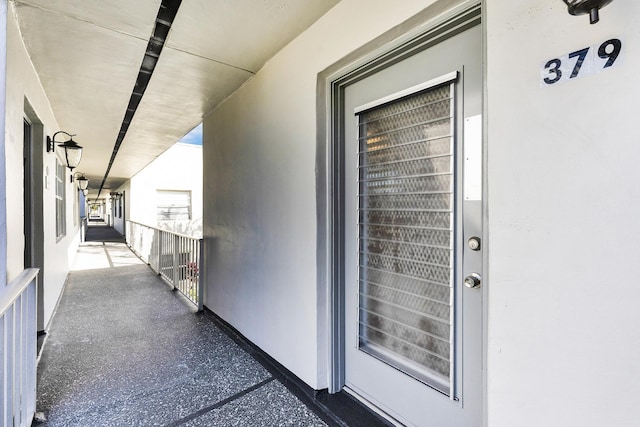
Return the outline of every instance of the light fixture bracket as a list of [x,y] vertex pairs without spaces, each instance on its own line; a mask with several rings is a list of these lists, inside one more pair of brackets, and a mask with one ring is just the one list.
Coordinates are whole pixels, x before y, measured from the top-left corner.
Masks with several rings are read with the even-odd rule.
[[599,10],[613,1],[614,0],[563,0],[567,7],[570,14],[575,16],[580,15],[589,14],[591,24],[596,24],[599,20]]
[[[77,144],[73,139],[74,134],[70,134],[64,131],[57,131],[51,138],[47,136],[47,152],[54,152],[57,146],[63,149],[64,159],[66,165],[71,171],[79,165],[81,159],[83,147]],[[62,133],[70,138],[65,141],[56,141],[55,139],[57,135]]]

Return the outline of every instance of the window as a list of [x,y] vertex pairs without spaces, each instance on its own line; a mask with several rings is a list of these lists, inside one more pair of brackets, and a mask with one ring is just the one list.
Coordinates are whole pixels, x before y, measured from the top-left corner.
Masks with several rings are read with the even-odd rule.
[[66,235],[66,195],[65,166],[63,165],[56,159],[56,183],[55,187],[56,207],[56,236],[58,239]]
[[180,220],[191,220],[191,191],[162,190],[157,190],[157,221]]
[[454,177],[454,83],[449,83],[358,113],[359,135],[359,225],[360,235],[359,272],[359,349],[447,394],[451,393],[454,332],[453,316],[454,286]]
[[[81,191],[76,191],[75,190],[76,198],[75,196],[74,199],[74,209],[73,220],[74,226],[78,227],[78,221],[80,214],[79,208],[80,204],[80,199]],[[74,185],[74,191],[75,187]]]

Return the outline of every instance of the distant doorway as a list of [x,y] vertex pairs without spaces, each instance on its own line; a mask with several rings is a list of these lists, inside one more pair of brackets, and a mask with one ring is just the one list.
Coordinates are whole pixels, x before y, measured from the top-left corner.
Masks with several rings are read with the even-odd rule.
[[23,187],[24,191],[23,196],[23,203],[24,213],[23,222],[24,244],[24,268],[29,268],[34,267],[33,250],[33,216],[32,211],[33,205],[32,186],[33,188],[32,175],[32,125],[28,119],[24,117],[23,122]]
[[23,223],[24,245],[24,268],[36,268],[40,270],[38,278],[37,327],[39,332],[44,331],[46,326],[44,322],[45,278],[44,253],[44,216],[43,212],[44,188],[44,127],[29,102],[25,99],[24,107],[23,126],[23,202],[24,219]]

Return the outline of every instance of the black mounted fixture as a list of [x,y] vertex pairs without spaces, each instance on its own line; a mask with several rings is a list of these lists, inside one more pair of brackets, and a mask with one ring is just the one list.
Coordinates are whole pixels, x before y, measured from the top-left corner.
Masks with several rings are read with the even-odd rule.
[[568,7],[568,12],[572,15],[578,15],[589,14],[591,24],[596,24],[599,20],[599,10],[613,1],[614,0],[563,0]]
[[[73,140],[73,136],[76,136],[63,131],[57,131],[51,138],[47,136],[47,152],[54,152],[56,148],[56,143],[58,148],[62,149],[63,157],[67,166],[71,171],[78,166],[81,160],[83,147],[79,145]],[[61,133],[69,137],[68,141],[60,142],[55,140],[56,136]]]
[[88,178],[86,178],[84,174],[80,172],[76,172],[76,173],[72,175],[71,182],[73,182],[74,177],[77,184],[78,190],[83,191],[87,190],[88,185],[89,181]]

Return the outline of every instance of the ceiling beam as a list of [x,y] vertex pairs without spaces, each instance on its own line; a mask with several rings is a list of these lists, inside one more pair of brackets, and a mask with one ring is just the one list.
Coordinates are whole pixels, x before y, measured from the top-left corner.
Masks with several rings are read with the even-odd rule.
[[148,43],[132,93],[118,134],[115,142],[111,157],[96,197],[97,201],[103,189],[124,138],[131,123],[154,71],[156,65],[167,39],[171,26],[179,8],[182,0],[162,0],[155,22],[154,28]]

